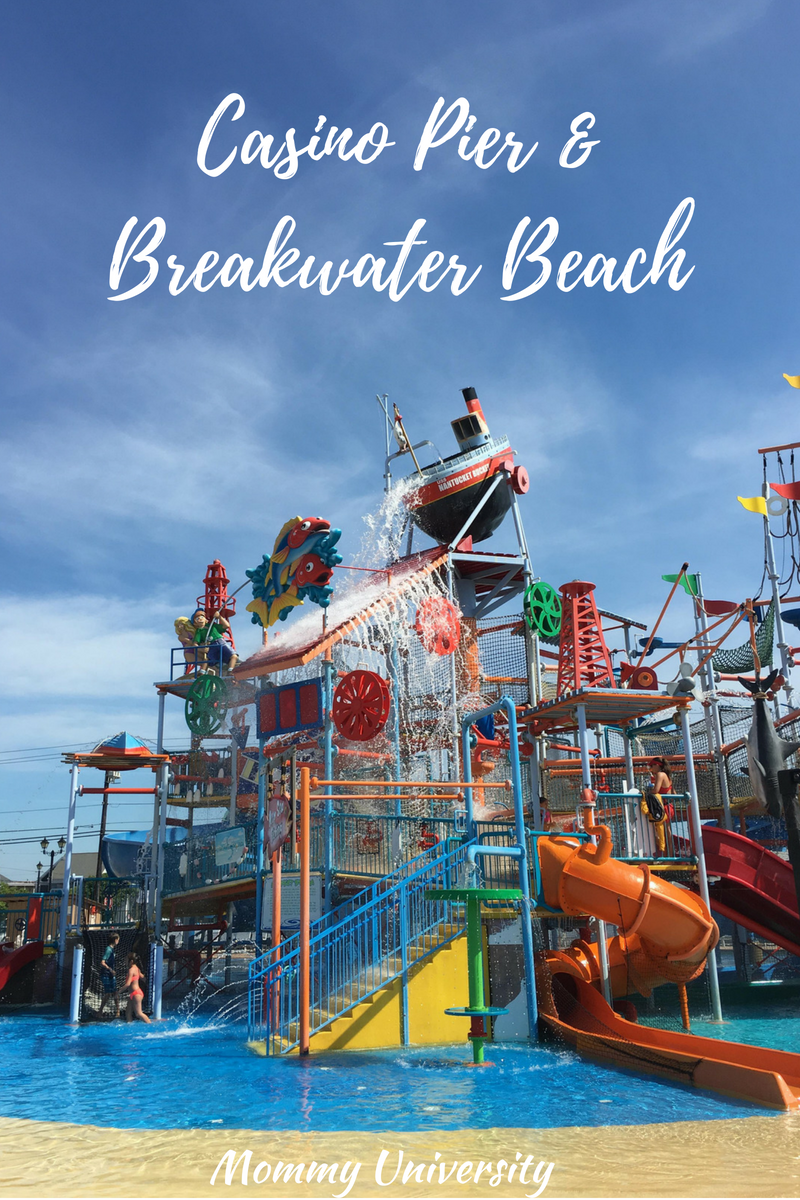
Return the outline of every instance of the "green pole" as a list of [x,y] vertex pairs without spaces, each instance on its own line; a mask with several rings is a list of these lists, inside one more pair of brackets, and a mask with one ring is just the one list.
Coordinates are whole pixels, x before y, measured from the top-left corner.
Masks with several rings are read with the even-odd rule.
[[[484,1007],[483,965],[482,958],[482,938],[480,909],[481,901],[479,896],[467,896],[467,943],[469,1002],[470,1009],[479,1009]],[[484,1048],[486,1037],[485,1017],[476,1015],[471,1018],[470,1038],[472,1042],[474,1064],[484,1063]]]

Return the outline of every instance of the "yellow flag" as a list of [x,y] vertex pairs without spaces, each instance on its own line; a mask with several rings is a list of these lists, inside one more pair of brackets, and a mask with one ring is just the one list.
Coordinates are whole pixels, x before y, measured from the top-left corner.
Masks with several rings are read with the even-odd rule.
[[785,373],[784,372],[783,376],[792,387],[800,389],[800,376],[791,376]]
[[760,514],[767,517],[767,504],[765,498],[761,496],[746,498],[739,496],[737,498],[746,510]]

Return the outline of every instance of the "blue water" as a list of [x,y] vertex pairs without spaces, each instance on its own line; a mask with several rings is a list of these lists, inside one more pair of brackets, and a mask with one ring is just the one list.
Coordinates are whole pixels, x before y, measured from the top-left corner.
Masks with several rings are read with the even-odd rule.
[[769,1017],[754,1017],[752,1006],[737,1008],[723,1005],[724,1024],[720,1025],[708,1023],[693,1023],[692,1032],[699,1035],[718,1038],[793,1052],[800,1053],[800,1007],[797,1002],[793,1004],[777,1004],[773,1002],[769,1006]]
[[[0,1016],[2,1067],[0,1074],[0,1115],[123,1128],[187,1128],[324,1131],[353,1130],[397,1131],[503,1127],[543,1128],[576,1125],[617,1125],[769,1115],[770,1111],[671,1083],[597,1066],[566,1050],[550,1047],[486,1046],[493,1066],[472,1068],[468,1046],[340,1053],[279,1059],[255,1057],[245,1046],[242,1025],[191,1024],[174,1017],[154,1026],[118,1023],[72,1028],[61,1017]],[[769,1022],[772,1046],[785,1024],[800,1026],[797,1020]],[[720,1036],[731,1036],[731,1026],[722,1026]]]

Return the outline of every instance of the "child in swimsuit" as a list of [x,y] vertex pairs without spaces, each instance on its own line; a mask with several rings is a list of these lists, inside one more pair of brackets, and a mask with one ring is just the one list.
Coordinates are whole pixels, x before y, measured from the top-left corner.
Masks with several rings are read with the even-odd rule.
[[129,994],[126,1012],[126,1021],[130,1022],[134,1016],[146,1023],[151,1023],[149,1018],[142,1010],[142,1003],[144,996],[141,985],[145,980],[141,962],[136,953],[129,953],[128,958],[128,975],[124,986],[129,988]]
[[118,989],[116,977],[115,952],[119,941],[119,934],[114,933],[109,936],[100,966],[100,974],[103,990],[99,1013],[102,1017],[109,997],[113,999],[116,1017],[119,1017],[119,1006]]

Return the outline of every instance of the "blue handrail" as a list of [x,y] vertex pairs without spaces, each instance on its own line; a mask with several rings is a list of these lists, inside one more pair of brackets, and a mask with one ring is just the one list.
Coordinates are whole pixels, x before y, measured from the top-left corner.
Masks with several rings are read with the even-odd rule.
[[[369,898],[359,903],[359,897],[313,924],[310,941],[310,1032],[312,1036],[396,979],[403,978],[404,1025],[407,1029],[405,996],[410,950],[414,961],[421,961],[462,933],[465,928],[464,908],[447,901],[425,901],[426,889],[455,887],[470,844],[448,842],[422,855],[367,891]],[[248,1031],[250,1039],[264,1038],[268,1054],[287,1053],[299,1045],[299,939],[295,936],[281,943],[279,961],[272,961],[274,951],[269,951],[249,965]]]

